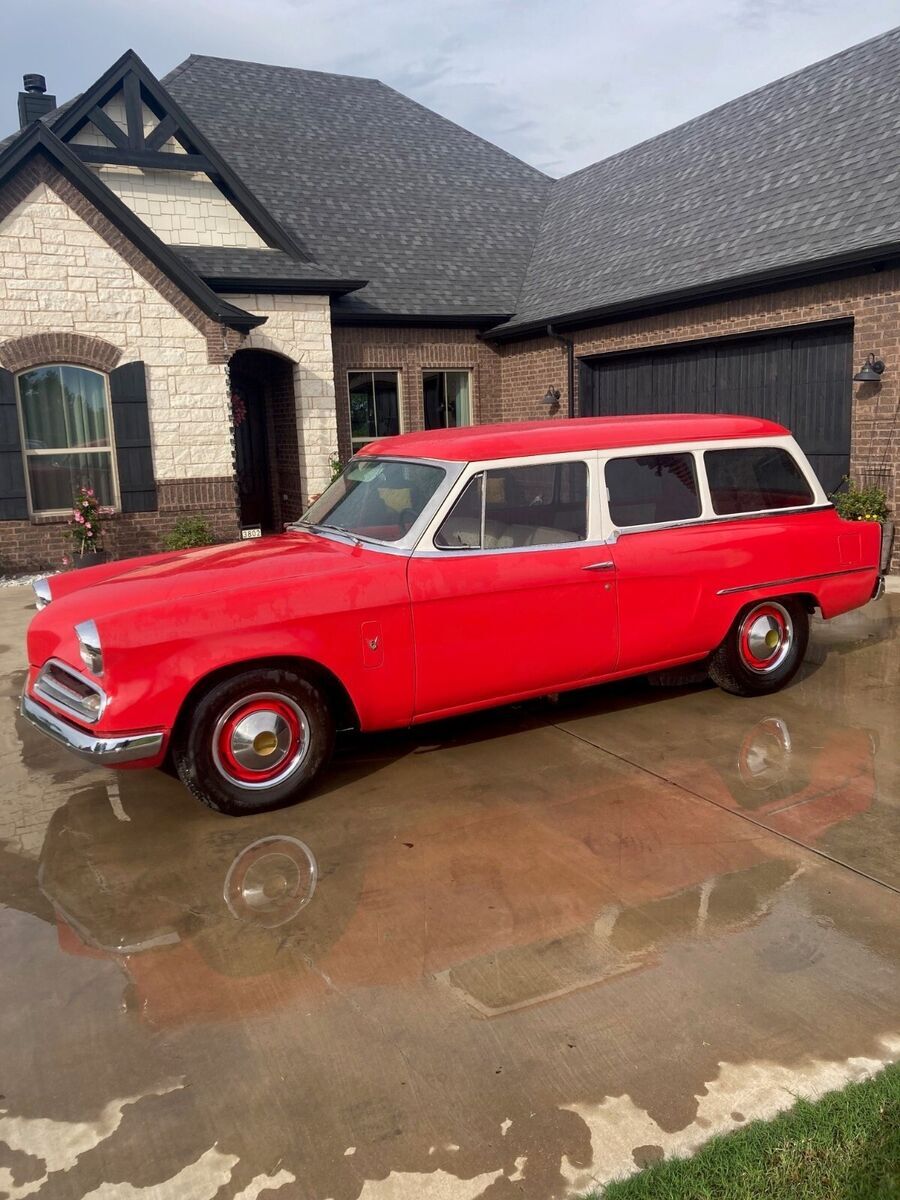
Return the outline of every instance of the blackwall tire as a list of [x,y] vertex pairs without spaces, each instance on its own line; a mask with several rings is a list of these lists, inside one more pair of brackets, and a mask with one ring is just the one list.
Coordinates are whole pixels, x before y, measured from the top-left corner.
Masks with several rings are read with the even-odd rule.
[[231,677],[211,687],[193,708],[176,736],[173,757],[179,779],[201,803],[218,812],[234,816],[263,812],[297,802],[330,758],[334,740],[334,721],[323,691],[301,674],[287,669],[259,667]]
[[801,665],[807,648],[809,633],[809,619],[805,606],[797,598],[788,597],[750,603],[741,610],[725,638],[710,659],[709,676],[723,691],[742,696],[763,695],[778,691],[789,683]]

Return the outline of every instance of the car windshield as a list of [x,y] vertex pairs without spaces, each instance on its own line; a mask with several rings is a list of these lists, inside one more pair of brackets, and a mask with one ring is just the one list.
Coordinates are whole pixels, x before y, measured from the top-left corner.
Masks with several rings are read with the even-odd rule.
[[418,519],[444,478],[445,472],[440,467],[425,463],[387,459],[364,458],[351,460],[342,473],[307,511],[294,528],[313,526],[325,529],[333,529],[366,539],[391,542],[400,540]]

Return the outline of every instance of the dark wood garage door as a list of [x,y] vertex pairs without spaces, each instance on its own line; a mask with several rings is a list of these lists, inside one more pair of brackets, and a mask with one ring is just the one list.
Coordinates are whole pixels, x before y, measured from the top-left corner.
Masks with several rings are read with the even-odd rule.
[[838,325],[806,330],[582,359],[579,378],[582,415],[627,415],[643,413],[706,412],[750,414],[778,421],[790,429],[806,452],[827,493],[834,490],[849,471],[852,358],[852,326]]

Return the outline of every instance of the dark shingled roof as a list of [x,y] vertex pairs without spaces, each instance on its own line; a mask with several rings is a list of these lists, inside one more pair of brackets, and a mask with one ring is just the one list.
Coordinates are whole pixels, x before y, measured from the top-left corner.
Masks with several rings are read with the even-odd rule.
[[349,278],[370,280],[368,287],[335,303],[335,314],[507,315],[512,311],[552,180],[537,170],[375,80],[192,55],[161,82],[277,220],[304,243],[315,256]]
[[632,308],[648,298],[706,289],[755,274],[857,257],[864,251],[900,241],[900,30],[893,30],[722,106],[679,127],[558,181],[552,190],[510,329],[582,311]]
[[339,271],[317,262],[300,261],[283,251],[271,249],[199,246],[175,246],[176,253],[202,278],[220,290],[245,291],[253,287],[254,281],[272,288],[289,288],[301,291],[324,291],[334,295],[340,295],[362,285],[365,280],[349,280]]

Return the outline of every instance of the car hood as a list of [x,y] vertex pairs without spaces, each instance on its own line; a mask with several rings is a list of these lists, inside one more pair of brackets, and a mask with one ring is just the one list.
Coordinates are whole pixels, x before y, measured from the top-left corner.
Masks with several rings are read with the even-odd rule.
[[69,598],[78,598],[80,608],[90,595],[91,614],[122,613],[149,605],[183,600],[267,583],[274,588],[288,580],[308,579],[312,581],[358,569],[375,569],[384,564],[384,556],[376,550],[306,532],[291,532],[259,539],[137,558],[55,575],[50,580],[52,603],[35,618],[35,624],[70,607]]

